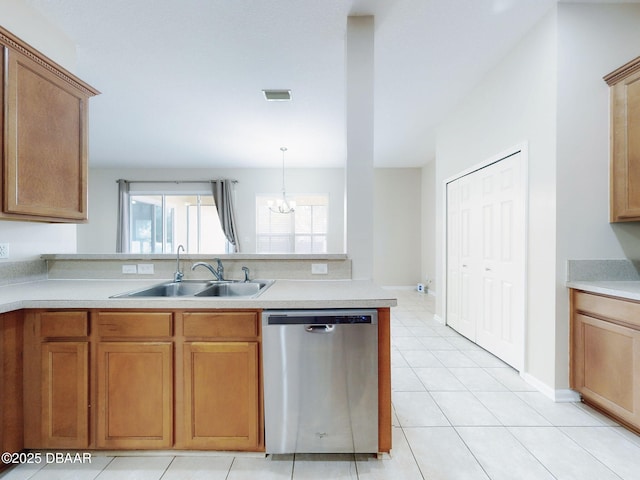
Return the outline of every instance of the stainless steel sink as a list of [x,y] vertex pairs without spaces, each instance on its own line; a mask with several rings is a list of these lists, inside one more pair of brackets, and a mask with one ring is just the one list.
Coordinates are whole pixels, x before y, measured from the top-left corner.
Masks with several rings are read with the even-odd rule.
[[178,282],[170,281],[142,289],[126,292],[112,296],[111,298],[155,297],[248,297],[246,298],[256,297],[269,287],[275,281],[271,280],[235,281],[213,281],[191,280],[185,280]]
[[194,295],[198,297],[252,297],[256,296],[270,286],[273,282],[273,280],[253,280],[255,281],[224,283],[216,283],[201,291]]

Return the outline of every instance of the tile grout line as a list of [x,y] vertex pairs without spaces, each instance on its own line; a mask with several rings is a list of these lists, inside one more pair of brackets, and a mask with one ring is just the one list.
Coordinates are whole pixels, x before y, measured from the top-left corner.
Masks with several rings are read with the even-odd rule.
[[427,480],[421,468],[417,458],[416,457],[411,444],[408,439],[405,432],[404,427],[400,426],[399,427],[410,451],[413,459],[420,474],[423,480]]
[[231,471],[235,462],[236,458],[234,455],[232,458],[231,464],[230,462],[229,468],[225,477],[225,480],[228,480],[229,476],[231,473]]
[[[597,457],[584,447],[566,433],[560,427],[553,425],[553,428],[557,429],[560,433],[568,439],[574,444],[586,453],[609,471],[618,478],[622,479],[623,478],[619,475],[599,458]],[[599,426],[595,428],[600,428]]]
[[94,478],[94,480],[97,480],[107,469],[115,460],[116,457],[114,456],[115,457],[111,457],[111,459],[102,469]]
[[167,473],[169,469],[174,462],[176,458],[174,455],[171,460],[165,469],[160,476],[158,480],[162,480],[162,479]]

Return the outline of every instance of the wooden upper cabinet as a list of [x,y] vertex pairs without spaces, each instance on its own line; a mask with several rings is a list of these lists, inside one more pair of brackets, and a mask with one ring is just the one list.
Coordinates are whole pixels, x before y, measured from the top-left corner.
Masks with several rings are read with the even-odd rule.
[[610,87],[610,93],[611,123],[610,127],[611,143],[610,174],[610,222],[640,221],[640,57],[638,57],[603,78]]
[[0,35],[2,88],[0,119],[2,123],[2,181],[0,187],[2,195],[2,210],[0,218],[77,223],[87,220],[88,121],[88,98],[100,93],[6,31],[0,28]]

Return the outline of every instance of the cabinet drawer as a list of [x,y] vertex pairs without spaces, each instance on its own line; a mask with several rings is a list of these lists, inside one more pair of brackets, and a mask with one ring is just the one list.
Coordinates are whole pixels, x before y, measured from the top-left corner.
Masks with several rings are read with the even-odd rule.
[[258,337],[258,312],[190,312],[184,313],[184,336],[189,337],[229,338],[246,337]]
[[39,314],[40,322],[41,337],[84,337],[88,335],[88,316],[87,312],[43,312]]
[[172,320],[173,314],[170,312],[99,312],[97,320],[97,327],[99,336],[104,337],[167,337],[172,335]]
[[635,328],[640,328],[640,303],[621,299],[602,296],[576,291],[574,298],[575,309],[581,312],[590,314],[597,317],[609,319],[627,324]]

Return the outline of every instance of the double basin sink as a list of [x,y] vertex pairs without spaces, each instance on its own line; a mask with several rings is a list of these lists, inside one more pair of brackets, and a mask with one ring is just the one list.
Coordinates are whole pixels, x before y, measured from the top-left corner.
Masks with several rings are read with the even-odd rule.
[[178,282],[172,281],[165,282],[139,290],[131,291],[112,296],[111,298],[159,297],[233,297],[254,298],[261,294],[270,286],[274,283],[274,280],[261,280],[239,281],[228,280],[218,281],[192,280],[183,280]]

